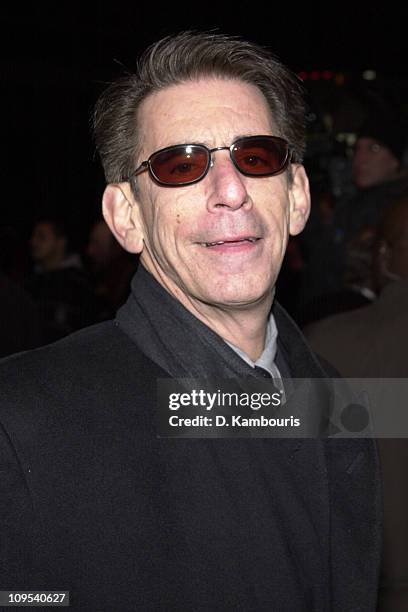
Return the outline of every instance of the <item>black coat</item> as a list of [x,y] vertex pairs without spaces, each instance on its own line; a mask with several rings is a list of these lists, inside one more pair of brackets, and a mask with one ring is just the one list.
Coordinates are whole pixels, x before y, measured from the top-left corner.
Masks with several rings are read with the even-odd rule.
[[[156,378],[167,376],[111,321],[77,333],[53,345],[6,360],[0,367],[0,502],[1,590],[35,589],[70,590],[72,609],[99,612],[137,610],[267,610],[279,612],[375,611],[379,565],[381,520],[377,454],[372,440],[157,439],[155,430]],[[316,376],[317,363],[291,322],[280,311],[276,313],[281,345],[294,376]]]

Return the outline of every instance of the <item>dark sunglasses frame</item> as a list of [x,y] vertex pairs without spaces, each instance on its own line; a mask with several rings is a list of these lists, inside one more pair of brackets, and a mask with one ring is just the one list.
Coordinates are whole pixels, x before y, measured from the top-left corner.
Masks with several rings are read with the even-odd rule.
[[[182,144],[172,145],[159,150],[152,153],[148,159],[142,162],[127,180],[147,170],[154,181],[160,185],[171,187],[177,187],[189,185],[196,183],[204,179],[213,163],[212,154],[217,151],[225,150],[229,150],[231,161],[240,173],[247,176],[258,178],[274,176],[284,171],[287,167],[291,160],[292,154],[292,148],[286,140],[278,136],[262,135],[255,135],[236,139],[230,146],[217,147],[210,149],[202,144]],[[206,153],[207,157],[207,161],[206,166],[202,173],[196,178],[188,181],[168,182],[161,180],[155,173],[152,164],[157,156],[164,153],[186,147],[191,147]],[[253,173],[242,170],[234,158],[234,152],[237,145],[247,144],[253,141],[259,141],[265,140],[284,146],[286,150],[284,158],[279,168],[273,171],[265,173]]]

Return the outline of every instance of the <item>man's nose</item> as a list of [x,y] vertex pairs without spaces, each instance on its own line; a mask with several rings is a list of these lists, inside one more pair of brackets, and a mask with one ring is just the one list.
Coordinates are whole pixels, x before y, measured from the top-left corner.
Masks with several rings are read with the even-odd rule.
[[227,209],[236,210],[242,207],[248,208],[252,207],[252,202],[248,193],[245,178],[234,165],[227,151],[218,151],[212,158],[212,164],[206,178],[209,184],[209,196],[207,202],[207,206],[210,212],[215,212],[220,209]]

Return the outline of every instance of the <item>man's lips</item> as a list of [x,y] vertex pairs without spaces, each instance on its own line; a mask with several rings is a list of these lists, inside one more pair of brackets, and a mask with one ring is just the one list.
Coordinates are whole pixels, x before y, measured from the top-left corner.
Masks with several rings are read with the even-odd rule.
[[244,243],[254,243],[261,239],[260,237],[254,236],[245,236],[243,237],[235,237],[231,238],[219,239],[214,241],[206,242],[201,242],[200,244],[208,248],[225,245],[231,247],[240,245]]

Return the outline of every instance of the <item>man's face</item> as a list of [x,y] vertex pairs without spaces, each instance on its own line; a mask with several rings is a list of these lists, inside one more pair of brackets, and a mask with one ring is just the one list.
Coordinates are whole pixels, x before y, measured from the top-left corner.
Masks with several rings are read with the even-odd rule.
[[35,262],[41,263],[51,258],[55,257],[56,253],[59,253],[61,249],[61,239],[56,235],[51,223],[45,222],[38,222],[34,228],[30,240],[30,248],[32,257]]
[[354,152],[352,168],[353,178],[355,183],[358,188],[363,189],[376,185],[392,178],[396,175],[399,166],[399,162],[388,148],[372,138],[362,137],[357,140]]
[[[138,177],[139,194],[137,200],[144,241],[141,262],[173,295],[188,307],[197,301],[226,308],[244,308],[270,297],[283,259],[288,239],[291,190],[286,172],[274,177],[255,178],[242,175],[233,165],[227,150],[213,153],[213,165],[204,179],[195,184],[182,187],[166,187],[157,185],[146,171]],[[141,149],[135,167],[154,152],[170,145],[201,142],[210,148],[229,145],[240,136],[261,135],[279,135],[262,94],[253,86],[236,80],[204,79],[172,86],[147,98],[139,109],[138,120],[141,130]]]

